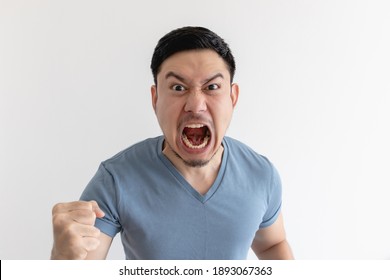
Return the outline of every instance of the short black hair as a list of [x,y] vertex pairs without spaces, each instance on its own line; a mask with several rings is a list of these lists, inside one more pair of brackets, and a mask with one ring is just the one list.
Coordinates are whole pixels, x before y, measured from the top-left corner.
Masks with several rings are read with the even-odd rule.
[[173,30],[160,39],[154,51],[151,62],[151,68],[155,84],[157,84],[157,76],[160,70],[161,64],[169,57],[174,54],[182,51],[202,49],[210,49],[216,52],[224,60],[228,67],[231,81],[232,81],[235,73],[235,61],[232,53],[228,45],[220,36],[206,28],[202,27],[196,27],[188,26]]

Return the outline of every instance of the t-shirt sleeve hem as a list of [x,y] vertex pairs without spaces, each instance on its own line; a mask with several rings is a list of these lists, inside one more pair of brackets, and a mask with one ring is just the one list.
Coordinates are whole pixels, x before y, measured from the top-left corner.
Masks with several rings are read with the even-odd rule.
[[114,238],[116,234],[120,231],[120,226],[112,224],[110,221],[103,219],[105,218],[101,219],[97,218],[95,222],[95,227],[97,227],[102,232],[113,238]]
[[281,211],[281,204],[280,204],[277,210],[273,216],[269,219],[261,223],[259,229],[267,227],[271,225],[275,222],[279,215]]

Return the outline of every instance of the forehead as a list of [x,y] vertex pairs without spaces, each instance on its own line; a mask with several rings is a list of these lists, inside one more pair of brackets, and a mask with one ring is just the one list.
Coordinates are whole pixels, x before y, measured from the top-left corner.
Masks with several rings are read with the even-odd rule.
[[228,67],[225,62],[215,51],[211,50],[192,50],[186,51],[179,52],[171,56],[164,61],[161,66],[160,71],[158,75],[158,79],[164,79],[166,73],[173,72],[188,77],[192,79],[200,78],[200,79],[211,74],[218,73],[225,73],[226,77],[230,75],[229,74]]

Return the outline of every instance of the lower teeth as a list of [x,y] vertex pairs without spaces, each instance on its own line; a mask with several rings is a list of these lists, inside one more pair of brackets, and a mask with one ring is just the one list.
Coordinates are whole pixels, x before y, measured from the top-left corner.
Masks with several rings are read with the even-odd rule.
[[209,136],[206,136],[204,139],[202,144],[196,146],[194,145],[190,142],[185,134],[183,134],[182,138],[184,143],[190,148],[195,149],[199,149],[203,148],[207,145],[210,138]]

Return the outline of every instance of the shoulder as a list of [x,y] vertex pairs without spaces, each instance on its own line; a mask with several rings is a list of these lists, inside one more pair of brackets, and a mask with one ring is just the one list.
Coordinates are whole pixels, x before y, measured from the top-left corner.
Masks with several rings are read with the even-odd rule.
[[252,149],[252,148],[236,139],[229,137],[225,137],[224,140],[224,145],[226,145],[229,153],[229,157],[235,160],[248,162],[252,164],[256,163],[264,166],[268,166],[271,167],[272,165],[268,158]]
[[224,137],[224,145],[226,145],[228,153],[227,165],[230,170],[235,174],[239,174],[243,178],[247,178],[247,180],[261,180],[267,182],[272,182],[279,181],[279,174],[277,170],[271,161],[265,156],[255,151],[247,145],[235,139],[228,137]]
[[112,157],[102,162],[102,164],[105,168],[109,169],[121,167],[121,168],[125,168],[130,165],[143,165],[156,160],[158,156],[158,147],[162,140],[162,136],[153,138],[149,138],[134,144],[116,154]]

